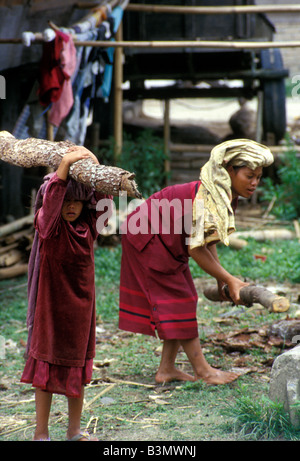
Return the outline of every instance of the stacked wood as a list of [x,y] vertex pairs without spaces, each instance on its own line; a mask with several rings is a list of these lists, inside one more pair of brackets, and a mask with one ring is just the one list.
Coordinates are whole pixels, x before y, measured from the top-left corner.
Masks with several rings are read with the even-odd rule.
[[[56,170],[64,156],[74,144],[69,141],[62,141],[58,142],[41,139],[31,138],[18,140],[6,130],[0,133],[0,159],[14,165],[26,168],[44,166]],[[116,196],[122,191],[127,192],[128,196],[137,198],[141,198],[141,195],[134,180],[135,174],[117,167],[96,164],[92,159],[88,158],[74,163],[70,168],[69,174],[75,180],[95,189],[97,191]]]
[[0,226],[0,280],[2,280],[16,277],[27,273],[28,260],[34,236],[33,220],[34,216],[30,215],[4,225]]

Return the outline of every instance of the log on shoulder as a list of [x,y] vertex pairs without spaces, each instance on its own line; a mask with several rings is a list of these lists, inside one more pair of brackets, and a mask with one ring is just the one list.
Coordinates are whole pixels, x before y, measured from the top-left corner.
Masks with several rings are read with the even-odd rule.
[[[58,168],[62,158],[74,144],[69,141],[61,141],[57,142],[33,138],[22,139],[18,140],[7,131],[0,131],[0,159],[13,165],[27,168],[39,166],[49,167],[55,170]],[[97,191],[116,196],[122,191],[127,192],[128,196],[138,198],[142,198],[135,181],[135,174],[117,167],[101,165],[97,164],[90,159],[85,159],[77,162],[71,166],[69,174],[75,180],[95,189]]]
[[[285,312],[289,309],[290,305],[289,301],[286,297],[279,296],[271,292],[265,288],[254,285],[250,285],[243,287],[240,291],[240,297],[244,306],[250,307],[254,303],[258,303],[265,307],[271,312]],[[214,286],[208,286],[203,292],[207,299],[218,302],[221,301],[219,294],[218,287]],[[227,289],[227,297],[228,295],[228,287]],[[225,291],[226,293],[226,286]]]

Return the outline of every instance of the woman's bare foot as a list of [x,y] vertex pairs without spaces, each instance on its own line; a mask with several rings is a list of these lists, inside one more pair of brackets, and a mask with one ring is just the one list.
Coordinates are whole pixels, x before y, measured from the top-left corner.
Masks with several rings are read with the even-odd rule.
[[165,371],[159,370],[156,374],[155,378],[156,382],[160,384],[175,381],[195,381],[195,378],[192,376],[179,370],[174,367],[174,368]]
[[83,431],[73,435],[74,436],[69,435],[69,433],[67,433],[67,440],[70,441],[98,441],[98,438],[91,436],[87,431]]
[[210,369],[205,375],[201,376],[197,376],[196,379],[197,380],[201,379],[208,384],[220,385],[221,384],[227,384],[232,382],[237,379],[240,375],[236,373],[223,371],[210,367]]

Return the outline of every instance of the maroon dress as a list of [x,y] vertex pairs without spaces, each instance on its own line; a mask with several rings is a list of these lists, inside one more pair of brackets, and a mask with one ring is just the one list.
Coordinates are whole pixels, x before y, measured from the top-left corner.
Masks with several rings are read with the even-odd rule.
[[[96,223],[99,213],[84,206],[83,210],[79,218],[73,223],[65,221],[61,216],[61,210],[67,187],[67,182],[60,179],[56,175],[50,180],[45,194],[42,206],[35,216],[35,226],[38,232],[40,261],[39,276],[33,328],[27,362],[21,380],[49,392],[65,394],[69,397],[80,397],[82,385],[88,383],[91,378],[93,359],[95,352],[95,293],[94,270],[94,254],[93,245],[97,236]],[[99,200],[103,195],[95,193],[95,199]]]
[[192,278],[189,267],[188,243],[192,222],[192,204],[200,182],[197,181],[180,185],[170,186],[154,194],[132,213],[128,217],[122,227],[122,254],[120,286],[119,327],[124,330],[155,336],[157,332],[160,339],[190,339],[198,336],[196,313],[198,296]]

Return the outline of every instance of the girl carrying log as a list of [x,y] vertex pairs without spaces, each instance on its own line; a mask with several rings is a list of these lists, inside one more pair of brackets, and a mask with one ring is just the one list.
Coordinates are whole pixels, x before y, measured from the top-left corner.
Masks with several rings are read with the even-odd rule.
[[97,237],[96,222],[99,215],[95,210],[97,201],[103,198],[110,198],[85,186],[68,177],[69,167],[79,160],[91,157],[98,164],[97,158],[89,151],[82,147],[73,147],[64,155],[56,172],[49,175],[39,191],[36,206],[35,225],[36,231],[34,244],[29,263],[28,280],[29,303],[27,321],[29,329],[27,353],[28,356],[21,380],[25,383],[31,383],[36,389],[36,425],[34,440],[49,440],[48,421],[53,393],[66,395],[68,399],[69,419],[67,434],[67,440],[90,440],[89,434],[80,432],[80,424],[84,393],[84,385],[90,382],[95,352],[95,294],[93,245]]
[[[122,256],[120,286],[119,327],[124,330],[153,336],[157,334],[163,342],[163,347],[160,365],[156,375],[156,382],[161,383],[176,380],[196,380],[201,379],[210,384],[223,384],[231,382],[239,376],[234,373],[218,370],[209,365],[202,352],[199,339],[196,315],[197,295],[188,264],[191,256],[201,268],[217,280],[221,299],[228,299],[223,291],[223,286],[228,285],[231,300],[236,304],[241,303],[239,291],[246,284],[226,271],[219,262],[215,243],[220,241],[228,245],[228,235],[235,230],[234,223],[234,212],[239,196],[250,198],[257,186],[262,174],[262,168],[273,163],[273,156],[267,147],[247,139],[238,139],[222,143],[213,149],[209,160],[202,168],[199,181],[168,187],[154,194],[129,215],[122,228]],[[180,344],[193,367],[194,377],[175,368],[175,361]]]

